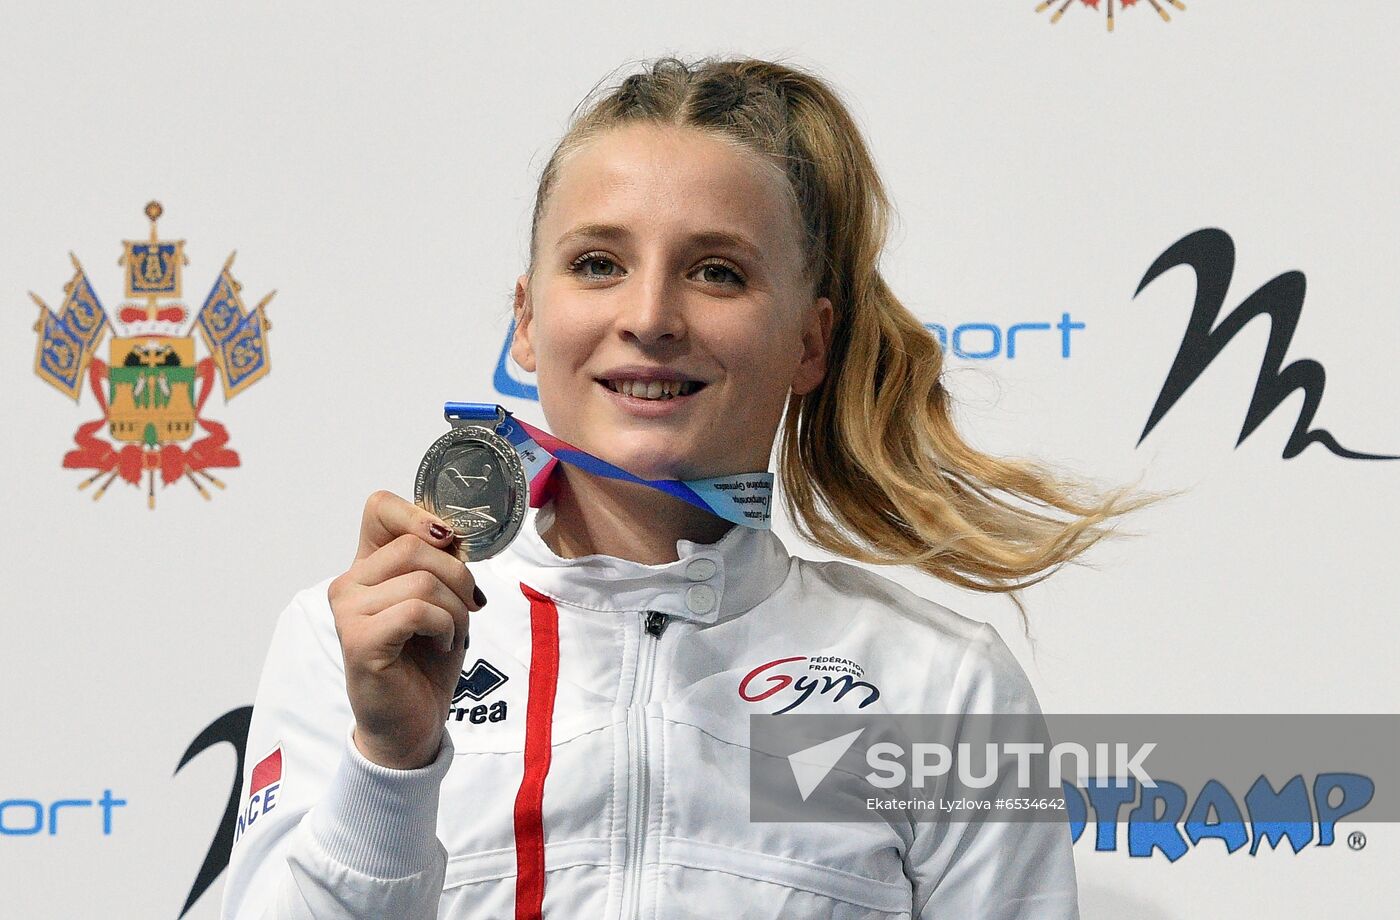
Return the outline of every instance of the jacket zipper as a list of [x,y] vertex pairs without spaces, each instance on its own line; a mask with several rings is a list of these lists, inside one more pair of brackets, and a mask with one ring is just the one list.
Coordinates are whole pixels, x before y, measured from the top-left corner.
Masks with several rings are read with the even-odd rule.
[[649,797],[647,722],[645,708],[650,699],[656,652],[661,635],[670,619],[664,612],[648,610],[643,613],[643,633],[636,679],[634,683],[630,716],[635,721],[631,757],[633,767],[628,814],[631,818],[624,875],[624,899],[622,916],[628,920],[640,914],[639,896],[646,818],[647,801]]

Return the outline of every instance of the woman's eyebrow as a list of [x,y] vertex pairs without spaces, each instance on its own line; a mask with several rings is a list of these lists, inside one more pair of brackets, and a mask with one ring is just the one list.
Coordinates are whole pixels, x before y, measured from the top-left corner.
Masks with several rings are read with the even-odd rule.
[[[764,261],[761,248],[744,235],[726,230],[709,230],[695,233],[689,236],[689,241],[695,244],[705,246],[731,246],[746,253],[748,257],[760,263]],[[561,236],[556,245],[563,246],[576,239],[598,239],[615,242],[628,238],[631,234],[624,226],[602,223],[590,223],[575,227]]]
[[578,226],[562,235],[557,241],[556,246],[562,246],[575,239],[592,238],[614,241],[625,239],[629,234],[625,228],[617,225],[597,223],[591,223]]
[[741,234],[719,230],[701,232],[691,236],[692,241],[700,245],[711,246],[730,246],[743,252],[751,259],[760,263],[765,261],[760,247]]

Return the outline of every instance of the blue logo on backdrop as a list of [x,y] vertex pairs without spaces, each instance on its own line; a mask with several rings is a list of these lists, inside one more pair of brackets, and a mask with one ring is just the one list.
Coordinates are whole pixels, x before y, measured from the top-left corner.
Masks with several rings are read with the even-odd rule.
[[[951,328],[951,350],[949,329],[940,323],[926,323],[925,327],[931,330],[937,338],[945,353],[961,359],[984,360],[1000,358],[1014,359],[1028,348],[1041,355],[1058,337],[1060,357],[1068,360],[1071,356],[1071,331],[1086,329],[1086,323],[1073,321],[1067,310],[1054,325],[1048,322],[1017,322],[1004,327],[994,323],[976,322],[964,323]],[[1059,333],[1046,336],[1052,329]]]
[[1296,775],[1276,791],[1266,776],[1259,776],[1244,795],[1245,811],[1224,784],[1213,779],[1205,783],[1187,812],[1188,793],[1181,785],[1157,779],[1155,788],[1144,787],[1128,776],[1121,785],[1110,781],[1086,785],[1082,791],[1066,781],[1063,785],[1073,841],[1078,842],[1093,817],[1095,851],[1110,852],[1119,850],[1118,831],[1123,806],[1131,806],[1126,823],[1128,852],[1130,857],[1147,858],[1161,852],[1172,863],[1206,839],[1220,839],[1227,853],[1233,853],[1250,842],[1249,855],[1257,855],[1261,842],[1276,850],[1285,839],[1295,855],[1316,838],[1315,846],[1332,846],[1337,822],[1369,805],[1375,793],[1375,782],[1360,773],[1317,773],[1310,792],[1302,775]]
[[46,804],[37,799],[9,799],[0,801],[0,836],[34,836],[45,832],[50,836],[59,834],[61,829],[65,834],[80,833],[96,833],[97,817],[87,813],[93,809],[101,809],[101,835],[111,835],[113,826],[113,808],[127,806],[127,800],[114,798],[111,789],[104,789],[102,797],[95,802],[91,799],[58,799]]
[[501,346],[493,376],[493,385],[497,392],[505,396],[534,401],[538,401],[538,390],[536,386],[519,381],[510,375],[508,368],[509,350],[516,326],[513,316]]

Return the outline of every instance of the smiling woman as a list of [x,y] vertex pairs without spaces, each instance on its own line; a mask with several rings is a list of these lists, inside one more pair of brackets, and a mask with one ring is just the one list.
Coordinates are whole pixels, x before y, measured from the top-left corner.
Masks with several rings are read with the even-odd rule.
[[[446,522],[384,490],[367,500],[355,560],[345,572],[298,593],[281,618],[259,687],[247,748],[280,753],[278,802],[238,837],[223,904],[226,918],[822,917],[832,920],[1073,920],[1079,912],[1067,821],[927,819],[905,805],[870,813],[874,792],[849,732],[841,750],[856,762],[796,781],[800,751],[752,729],[751,716],[1001,713],[1037,717],[1041,710],[1026,675],[997,632],[847,560],[816,562],[792,556],[759,512],[730,520],[657,487],[654,480],[722,483],[739,506],[768,505],[775,438],[788,511],[803,534],[850,560],[913,565],[959,586],[1014,593],[1101,539],[1103,522],[1154,498],[1121,491],[1103,497],[1038,465],[975,452],[951,425],[938,340],[894,297],[877,270],[889,206],[859,131],[834,92],[815,76],[772,61],[660,59],[601,94],[576,118],[542,172],[533,213],[529,263],[515,283],[513,358],[537,376],[539,400],[553,436],[631,474],[617,479],[571,463],[550,466],[547,497],[500,554],[462,566]],[[798,820],[759,820],[749,805],[800,794]],[[751,769],[793,764],[770,788]],[[997,795],[1026,793],[1003,777]]]
[[[521,366],[537,373],[542,408],[555,435],[642,477],[691,479],[766,469],[776,428],[790,392],[807,393],[821,378],[833,312],[829,299],[812,297],[800,270],[801,249],[786,181],[757,157],[737,154],[733,146],[697,130],[640,122],[611,131],[576,149],[555,172],[536,225],[531,268],[517,281],[517,319],[512,354]],[[674,558],[674,540],[692,531],[709,542],[723,534],[726,522],[699,509],[674,509],[666,532],[655,533],[654,494],[630,484],[568,477],[569,493],[557,500],[557,524],[546,538],[554,547],[662,562]]]

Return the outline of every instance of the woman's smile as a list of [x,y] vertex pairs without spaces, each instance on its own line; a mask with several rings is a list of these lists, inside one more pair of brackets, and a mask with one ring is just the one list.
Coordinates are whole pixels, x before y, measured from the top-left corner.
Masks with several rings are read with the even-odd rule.
[[669,368],[653,368],[637,365],[632,365],[608,370],[595,379],[610,401],[622,411],[639,418],[663,418],[687,408],[708,382]]
[[[600,381],[599,384],[608,399],[622,411],[640,418],[664,418],[685,410],[698,397],[698,391],[690,384],[633,381],[627,380],[616,384],[611,381]],[[683,387],[689,391],[680,391]]]

